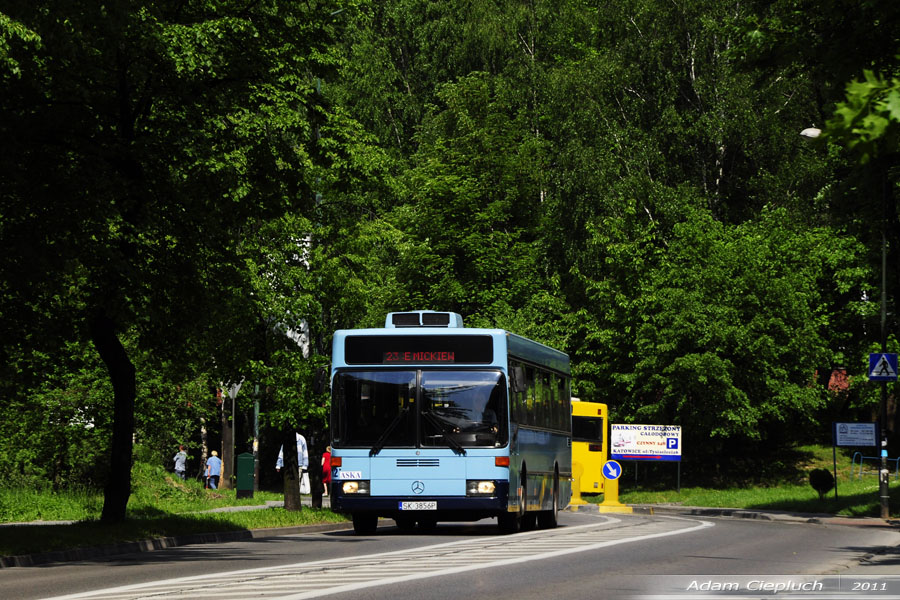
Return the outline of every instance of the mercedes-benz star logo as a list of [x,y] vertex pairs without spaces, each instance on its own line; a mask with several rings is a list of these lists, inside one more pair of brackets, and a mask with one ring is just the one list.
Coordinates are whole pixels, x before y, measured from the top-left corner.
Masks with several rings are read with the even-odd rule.
[[416,494],[420,494],[424,492],[425,486],[422,481],[414,481],[411,486],[412,491]]

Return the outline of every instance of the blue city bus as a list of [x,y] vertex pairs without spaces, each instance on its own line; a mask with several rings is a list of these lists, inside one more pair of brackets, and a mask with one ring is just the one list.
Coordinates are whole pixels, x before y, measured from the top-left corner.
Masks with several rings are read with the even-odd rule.
[[450,312],[416,311],[388,314],[384,329],[339,330],[334,334],[332,362],[332,460],[331,508],[352,516],[355,533],[369,536],[376,531],[379,517],[392,518],[402,530],[433,528],[438,521],[468,521],[497,517],[500,530],[509,533],[534,527],[551,528],[557,525],[558,511],[569,504],[572,488],[570,378],[568,355],[502,329],[464,328],[461,316]]

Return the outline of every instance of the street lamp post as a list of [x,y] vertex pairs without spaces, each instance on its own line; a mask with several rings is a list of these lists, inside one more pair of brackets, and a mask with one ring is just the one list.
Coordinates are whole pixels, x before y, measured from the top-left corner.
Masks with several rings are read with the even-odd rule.
[[[890,515],[889,506],[889,485],[887,423],[887,381],[882,379],[879,416],[881,436],[880,445],[879,495],[880,501],[880,515],[882,519],[888,519]],[[882,248],[881,283],[881,319],[880,324],[881,350],[882,354],[886,354],[886,284],[887,246],[886,235],[887,213],[887,177],[885,172],[884,177],[882,196],[882,202],[884,213],[882,220],[881,244]],[[800,135],[809,139],[818,138],[822,133],[821,129],[812,127],[801,130]]]
[[[881,427],[881,466],[879,475],[880,515],[882,519],[889,519],[889,488],[887,414],[887,381],[881,381],[880,415]],[[884,177],[882,196],[884,214],[882,220],[882,234],[881,238],[882,252],[881,279],[881,320],[880,324],[881,344],[881,351],[883,355],[887,352],[886,347],[887,330],[886,295],[887,245],[886,234],[887,212],[887,201],[886,196],[887,176],[885,172]]]

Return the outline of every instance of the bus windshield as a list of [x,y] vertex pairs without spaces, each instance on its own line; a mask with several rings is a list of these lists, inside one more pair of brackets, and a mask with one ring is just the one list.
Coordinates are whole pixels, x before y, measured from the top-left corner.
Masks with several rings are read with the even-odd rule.
[[335,405],[334,442],[337,447],[372,447],[379,450],[383,447],[448,447],[464,455],[464,447],[501,447],[507,443],[506,404],[506,380],[499,371],[390,371],[344,371],[337,374],[335,381]]
[[423,417],[423,446],[443,446],[457,444],[464,446],[481,446],[498,447],[504,445],[506,436],[501,434],[501,425],[500,416],[506,411],[501,411],[501,401],[505,400],[505,380],[501,373],[492,371],[477,372],[427,371],[422,374],[423,403],[421,409]]
[[602,442],[604,436],[605,426],[603,417],[586,417],[577,415],[573,415],[572,420],[572,437],[573,441],[579,441],[597,443]]

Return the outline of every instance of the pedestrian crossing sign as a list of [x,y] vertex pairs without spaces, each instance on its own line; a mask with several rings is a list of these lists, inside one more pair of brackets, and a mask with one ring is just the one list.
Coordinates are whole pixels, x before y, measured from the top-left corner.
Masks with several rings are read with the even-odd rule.
[[869,355],[869,366],[868,377],[870,381],[897,381],[898,377],[898,355],[895,353],[873,353]]

